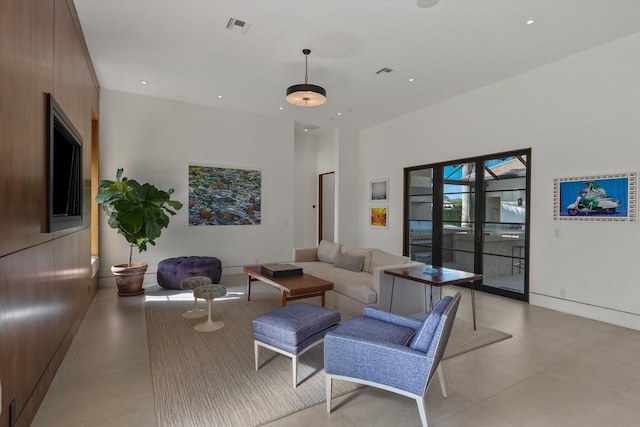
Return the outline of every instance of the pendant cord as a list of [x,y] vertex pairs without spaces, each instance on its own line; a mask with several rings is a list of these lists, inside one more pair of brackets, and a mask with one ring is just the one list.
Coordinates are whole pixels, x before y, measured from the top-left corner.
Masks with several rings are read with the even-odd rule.
[[308,54],[305,54],[305,84],[308,84]]

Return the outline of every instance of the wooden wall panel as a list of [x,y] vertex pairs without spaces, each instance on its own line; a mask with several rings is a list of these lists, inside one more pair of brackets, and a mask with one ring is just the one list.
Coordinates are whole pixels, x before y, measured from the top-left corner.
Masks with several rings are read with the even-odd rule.
[[0,270],[2,274],[2,285],[0,289],[0,347],[2,352],[1,361],[3,392],[3,417],[9,413],[8,405],[15,397],[18,412],[22,409],[39,380],[51,355],[60,339],[60,328],[56,320],[59,315],[60,306],[48,304],[52,299],[55,283],[54,276],[53,241],[0,258]]
[[2,205],[0,216],[0,256],[49,240],[52,236],[42,233],[45,211],[45,188],[46,92],[51,92],[53,88],[53,3],[39,0],[9,1],[2,0],[0,4],[0,76],[0,141],[2,165],[0,169],[0,198]]
[[66,0],[54,0],[55,25],[54,30],[54,82],[53,93],[57,101],[85,140],[87,135],[81,131],[80,110],[85,106],[80,104],[79,95],[81,91],[79,83],[84,65],[83,52],[77,34],[74,21],[72,17]]
[[[97,279],[90,278],[91,240],[90,220],[92,137],[92,116],[99,117],[99,87],[85,44],[72,0],[0,0],[0,158],[2,162],[0,169],[0,377],[3,395],[0,427],[8,427],[11,413],[8,406],[13,398],[16,402],[17,426],[29,426],[64,356],[97,289]],[[85,202],[83,206],[84,225],[70,230],[44,234],[46,166],[46,94],[51,92],[83,137],[83,146]]]

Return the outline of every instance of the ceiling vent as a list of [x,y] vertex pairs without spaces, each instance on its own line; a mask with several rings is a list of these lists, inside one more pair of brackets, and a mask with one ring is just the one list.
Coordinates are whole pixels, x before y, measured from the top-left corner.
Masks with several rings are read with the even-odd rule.
[[376,72],[377,75],[380,75],[389,74],[395,70],[385,67]]
[[234,18],[230,18],[226,26],[226,28],[232,31],[240,33],[247,33],[251,25],[251,24]]

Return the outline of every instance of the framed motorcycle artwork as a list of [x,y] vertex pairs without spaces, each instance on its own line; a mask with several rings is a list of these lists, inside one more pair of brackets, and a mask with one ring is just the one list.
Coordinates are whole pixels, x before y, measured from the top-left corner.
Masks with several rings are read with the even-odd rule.
[[612,221],[627,222],[637,222],[637,172],[601,175],[585,176],[566,178],[554,178],[554,220]]

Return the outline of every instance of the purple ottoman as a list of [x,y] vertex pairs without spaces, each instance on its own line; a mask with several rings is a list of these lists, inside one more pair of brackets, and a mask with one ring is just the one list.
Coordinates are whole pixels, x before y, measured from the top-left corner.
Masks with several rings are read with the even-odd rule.
[[183,257],[171,258],[163,260],[158,263],[157,274],[157,280],[159,285],[168,289],[182,289],[180,286],[182,280],[188,277],[199,276],[204,276],[210,278],[213,284],[217,284],[220,280],[222,272],[221,261],[215,257],[193,256],[185,256]]

